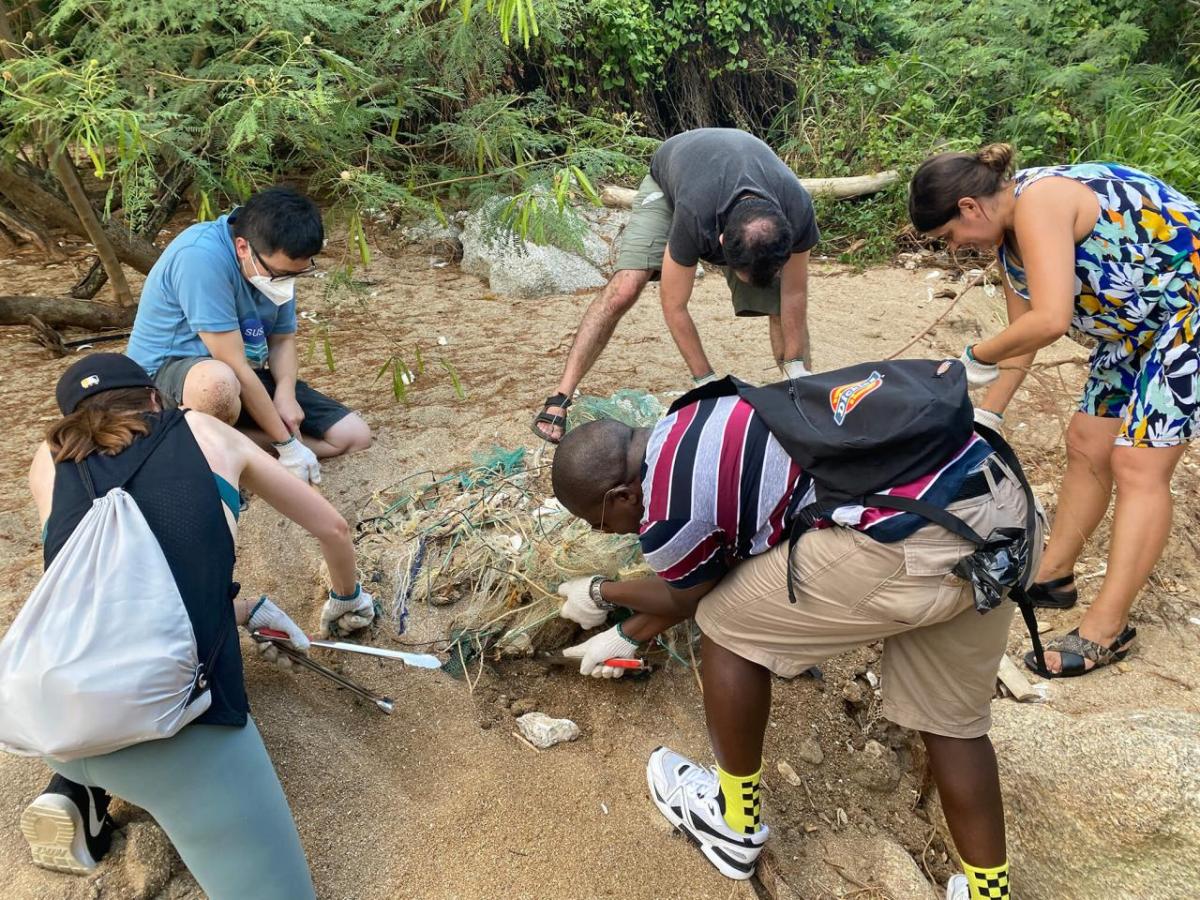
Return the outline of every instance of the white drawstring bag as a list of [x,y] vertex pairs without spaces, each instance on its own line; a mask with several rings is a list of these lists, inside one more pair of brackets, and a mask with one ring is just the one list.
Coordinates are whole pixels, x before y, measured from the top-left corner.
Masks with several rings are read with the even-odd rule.
[[[170,737],[209,708],[212,700],[205,666],[201,663],[192,625],[164,554],[134,499],[120,486],[94,502],[40,580],[0,644],[0,749],[22,756],[45,756],[64,761],[108,753],[142,742]],[[90,496],[96,497],[85,465],[78,466]]]

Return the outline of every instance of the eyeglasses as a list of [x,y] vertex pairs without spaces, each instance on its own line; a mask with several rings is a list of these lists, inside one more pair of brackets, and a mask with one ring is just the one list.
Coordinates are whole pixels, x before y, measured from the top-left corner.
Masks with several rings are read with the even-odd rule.
[[315,262],[310,257],[310,265],[303,269],[298,271],[284,272],[279,272],[271,268],[265,261],[262,256],[252,245],[247,242],[255,259],[262,267],[271,282],[285,281],[292,278],[309,275],[317,271],[318,267]]

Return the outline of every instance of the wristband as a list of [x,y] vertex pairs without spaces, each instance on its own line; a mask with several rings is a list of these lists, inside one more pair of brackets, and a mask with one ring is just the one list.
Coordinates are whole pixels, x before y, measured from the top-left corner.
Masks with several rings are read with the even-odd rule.
[[268,599],[267,595],[263,594],[259,599],[255,605],[251,609],[247,619],[247,624],[251,620],[261,607]]
[[293,434],[289,439],[283,442],[272,442],[272,446],[277,448],[281,448],[290,444],[296,441],[298,439]]
[[637,641],[626,634],[623,629],[623,623],[618,623],[616,627],[617,631],[621,638],[630,643],[635,650],[639,650],[644,646],[644,642]]
[[331,588],[329,589],[328,594],[329,599],[336,601],[340,601],[344,602],[351,601],[358,599],[361,594],[361,583],[357,581],[354,590],[350,595],[340,595]]
[[715,377],[715,370],[711,370],[702,376],[692,376],[693,383],[698,386],[707,380]]
[[601,575],[598,575],[593,577],[589,585],[589,596],[595,606],[599,609],[606,611],[614,610],[616,605],[602,598],[601,585],[611,579]]
[[985,366],[993,366],[997,364],[991,363],[979,359],[975,354],[973,349],[974,345],[968,345],[965,350],[965,354],[970,360]]

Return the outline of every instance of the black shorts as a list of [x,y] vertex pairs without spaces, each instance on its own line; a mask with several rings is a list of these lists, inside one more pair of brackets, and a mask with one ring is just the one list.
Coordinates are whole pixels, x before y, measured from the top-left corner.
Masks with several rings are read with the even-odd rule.
[[[349,408],[311,387],[305,381],[297,379],[295,393],[297,402],[305,414],[300,430],[303,435],[320,439],[338,422],[352,412]],[[210,357],[187,357],[167,360],[155,374],[154,379],[160,392],[169,405],[177,406],[182,403],[183,387],[190,368]],[[256,373],[272,399],[277,386],[269,370],[259,368]],[[258,425],[243,407],[235,427],[242,429],[258,429]]]

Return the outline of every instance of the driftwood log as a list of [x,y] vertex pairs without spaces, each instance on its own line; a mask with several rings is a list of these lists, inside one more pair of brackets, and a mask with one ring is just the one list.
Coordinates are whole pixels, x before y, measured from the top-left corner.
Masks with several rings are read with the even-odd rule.
[[67,298],[40,296],[0,295],[0,325],[26,325],[32,315],[51,328],[78,327],[96,331],[112,328],[125,328],[132,324],[137,306],[119,307],[115,305]]
[[[802,186],[813,196],[825,196],[837,199],[846,199],[876,193],[896,183],[899,179],[898,171],[890,170],[875,174],[849,177],[819,178],[805,178],[799,179]],[[631,208],[637,190],[605,184],[601,192],[601,202],[606,206],[613,208]]]

